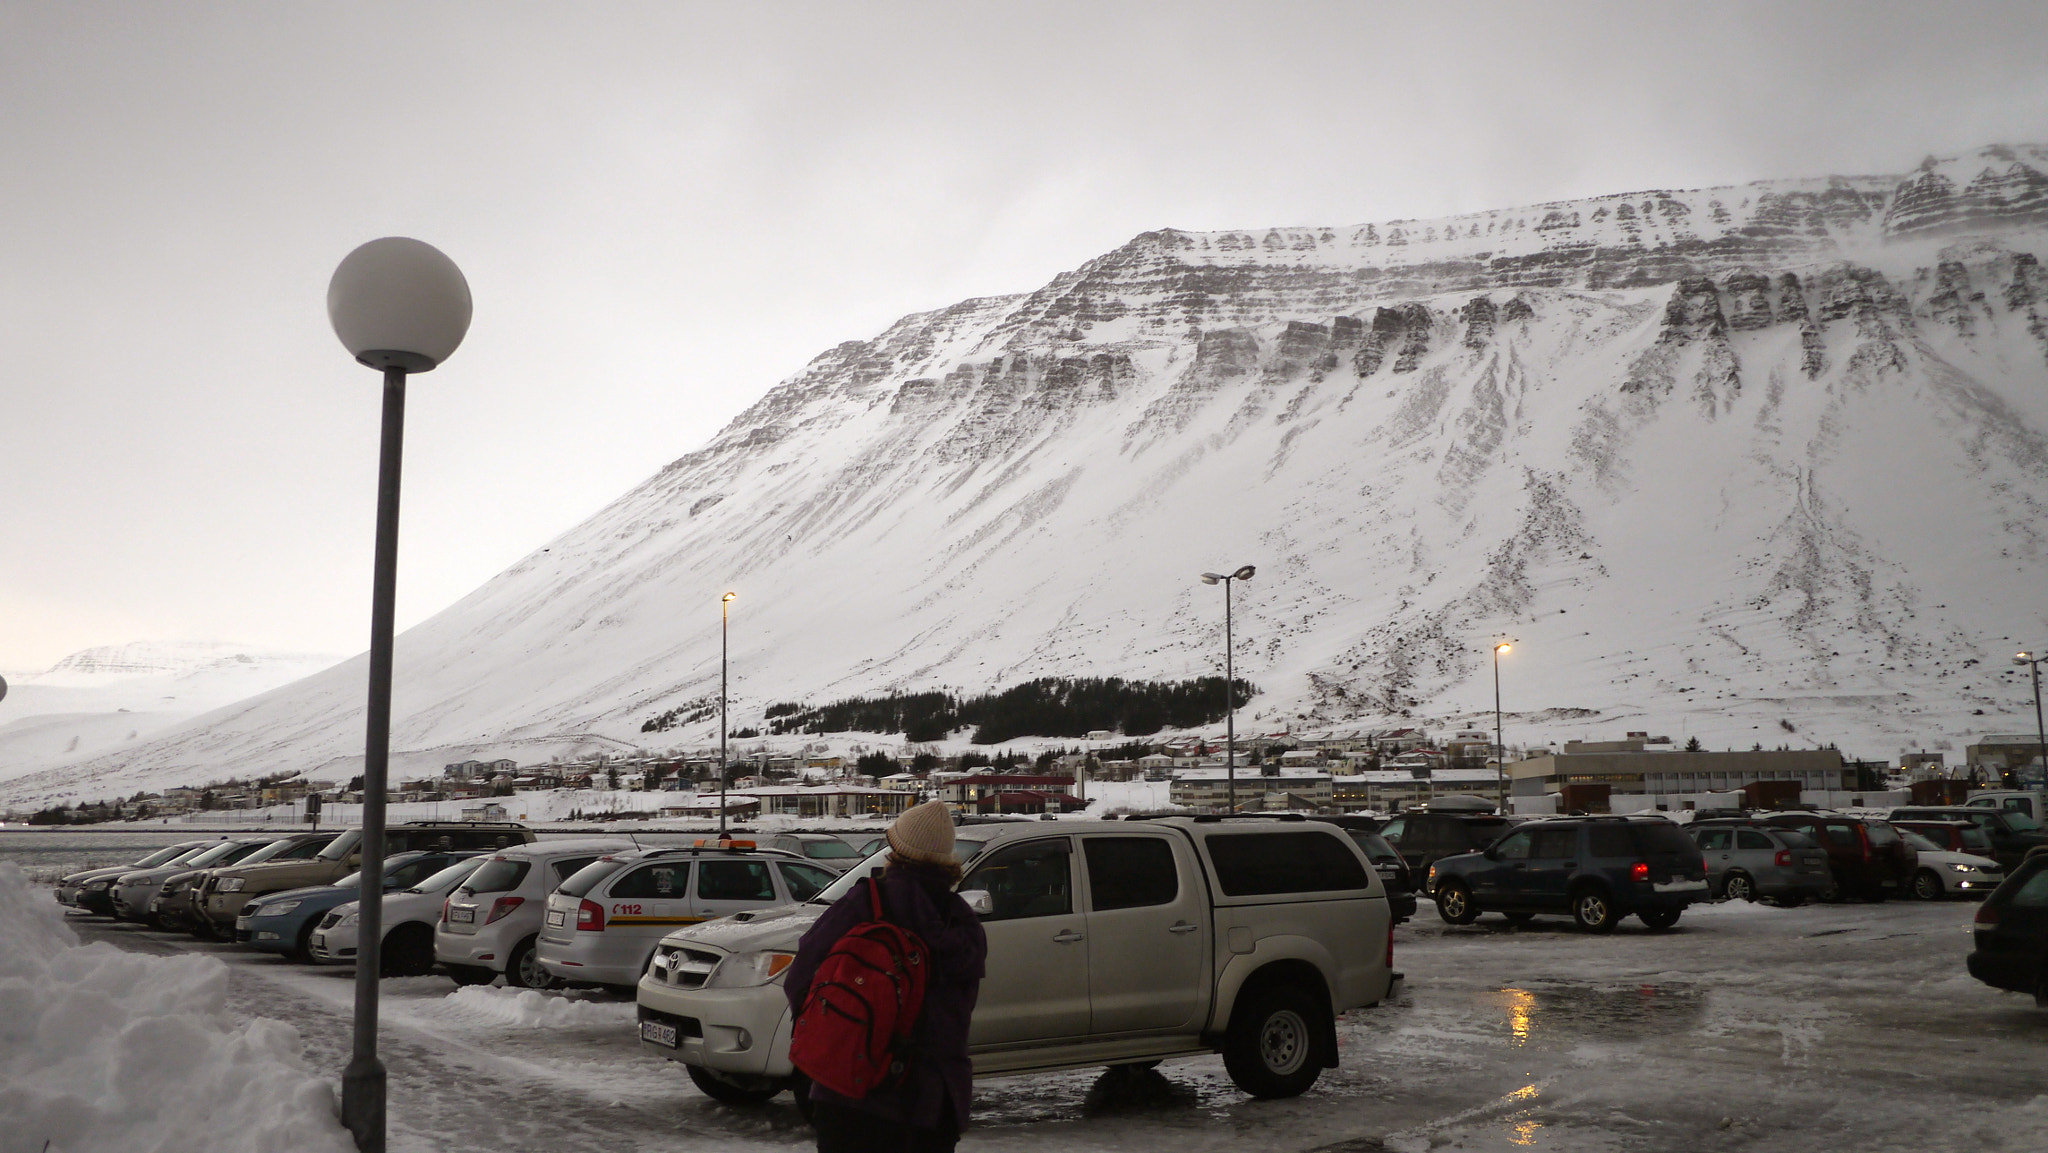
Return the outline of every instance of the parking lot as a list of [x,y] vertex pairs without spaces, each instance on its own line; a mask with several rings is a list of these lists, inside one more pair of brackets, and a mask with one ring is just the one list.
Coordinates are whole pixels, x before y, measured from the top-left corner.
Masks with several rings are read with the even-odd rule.
[[[1396,935],[1396,966],[1407,975],[1390,1001],[1340,1023],[1343,1064],[1300,1099],[1255,1103],[1232,1087],[1217,1057],[1173,1061],[1144,1076],[1089,1071],[977,1082],[975,1123],[962,1148],[1360,1150],[2040,1149],[2048,1146],[2048,1105],[2041,1074],[2048,1051],[2048,1012],[1971,980],[1963,970],[1972,902],[1899,902],[1775,908],[1741,901],[1693,907],[1672,933],[1650,933],[1632,919],[1610,936],[1587,935],[1549,916],[1516,928],[1494,915],[1462,928],[1443,925],[1428,902]],[[810,1138],[786,1095],[765,1107],[737,1110],[702,1098],[675,1066],[647,1057],[634,1039],[632,1002],[603,993],[466,988],[432,975],[385,981],[383,1054],[392,1074],[392,1150],[455,1151],[548,1147],[720,1150],[805,1148]],[[338,1073],[348,1054],[349,969],[310,969],[232,948],[88,918],[72,918],[82,937],[149,953],[214,953],[231,966],[231,1012],[289,1020],[303,1031],[311,1064]]]

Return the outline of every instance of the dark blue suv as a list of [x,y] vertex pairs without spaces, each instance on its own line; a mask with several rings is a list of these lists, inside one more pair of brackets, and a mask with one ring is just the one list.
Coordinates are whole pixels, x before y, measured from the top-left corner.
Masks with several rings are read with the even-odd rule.
[[1703,853],[1677,825],[1661,817],[1614,817],[1549,818],[1519,827],[1482,851],[1443,858],[1431,867],[1427,882],[1442,918],[1450,924],[1468,924],[1483,912],[1499,911],[1518,923],[1538,914],[1569,914],[1589,932],[1610,932],[1622,917],[1634,914],[1653,930],[1673,927],[1688,904],[1709,896]]

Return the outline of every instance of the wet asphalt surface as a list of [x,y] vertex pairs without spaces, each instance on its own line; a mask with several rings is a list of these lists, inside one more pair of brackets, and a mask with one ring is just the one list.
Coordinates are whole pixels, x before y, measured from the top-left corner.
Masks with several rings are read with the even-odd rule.
[[[1963,970],[1972,904],[1899,902],[1778,909],[1744,903],[1694,907],[1674,932],[1653,933],[1631,919],[1605,938],[1577,932],[1566,919],[1540,918],[1519,928],[1494,915],[1462,928],[1443,925],[1429,903],[1396,933],[1396,964],[1407,976],[1386,1004],[1345,1015],[1339,1028],[1342,1063],[1300,1099],[1256,1102],[1234,1089],[1215,1056],[1172,1061],[1145,1075],[1095,1070],[979,1081],[966,1149],[1389,1150],[1834,1150],[1995,1151],[2048,1149],[2048,1012],[1972,981]],[[735,1109],[704,1099],[675,1066],[642,1053],[632,1030],[630,1001],[590,992],[575,1023],[542,1027],[477,1013],[445,977],[385,981],[381,1051],[391,1075],[391,1148],[396,1152],[538,1149],[741,1150],[808,1148],[810,1136],[786,1094],[765,1106]],[[302,967],[227,946],[95,919],[72,918],[81,937],[147,953],[206,952],[230,965],[230,1013],[284,1019],[301,1029],[310,1065],[337,1078],[350,1053],[352,971]]]

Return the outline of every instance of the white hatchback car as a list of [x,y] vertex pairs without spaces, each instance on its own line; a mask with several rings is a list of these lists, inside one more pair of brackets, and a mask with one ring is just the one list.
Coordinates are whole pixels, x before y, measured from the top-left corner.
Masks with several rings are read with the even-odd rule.
[[537,949],[540,964],[556,978],[633,990],[663,936],[679,928],[739,912],[806,901],[838,879],[838,873],[780,850],[758,848],[753,841],[704,841],[693,847],[639,849],[601,857],[567,880],[550,895]]
[[[450,865],[404,890],[382,895],[382,968],[393,977],[430,973],[434,964],[434,932],[442,907],[452,890],[485,863],[481,854]],[[308,951],[316,964],[353,964],[357,958],[360,920],[358,901],[349,901],[330,910],[317,925],[310,938]]]
[[563,881],[601,856],[636,847],[626,838],[584,838],[533,842],[495,852],[448,896],[434,934],[434,956],[460,984],[485,984],[503,973],[507,986],[541,988],[555,981],[539,964],[534,953],[548,895]]

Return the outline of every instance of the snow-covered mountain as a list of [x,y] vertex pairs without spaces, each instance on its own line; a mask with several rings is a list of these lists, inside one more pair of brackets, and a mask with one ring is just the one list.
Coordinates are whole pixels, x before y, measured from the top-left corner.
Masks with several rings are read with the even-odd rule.
[[[1698,736],[1711,747],[1835,742],[1868,757],[2013,727],[2024,706],[2005,654],[2048,631],[2043,589],[2048,468],[2048,147],[2023,145],[1927,161],[1915,173],[1633,193],[1441,219],[1211,233],[1149,232],[1028,294],[963,301],[825,352],[699,448],[399,640],[394,746],[401,771],[479,752],[530,760],[573,748],[695,744],[716,733],[716,718],[643,734],[648,717],[717,700],[721,593],[731,587],[734,724],[754,723],[767,703],[941,685],[976,691],[1046,674],[1186,678],[1221,666],[1223,605],[1197,573],[1255,563],[1258,577],[1234,591],[1238,670],[1262,688],[1242,728],[1492,719],[1492,641],[1517,639],[1500,672],[1510,743],[1635,728]],[[17,782],[6,795],[50,797],[217,769],[311,768],[360,757],[362,658],[124,751]]]
[[0,779],[17,777],[58,764],[135,745],[197,715],[298,680],[335,664],[340,658],[327,655],[288,653],[225,643],[185,642],[139,642],[80,650],[40,673],[9,676],[8,692],[0,701]]

